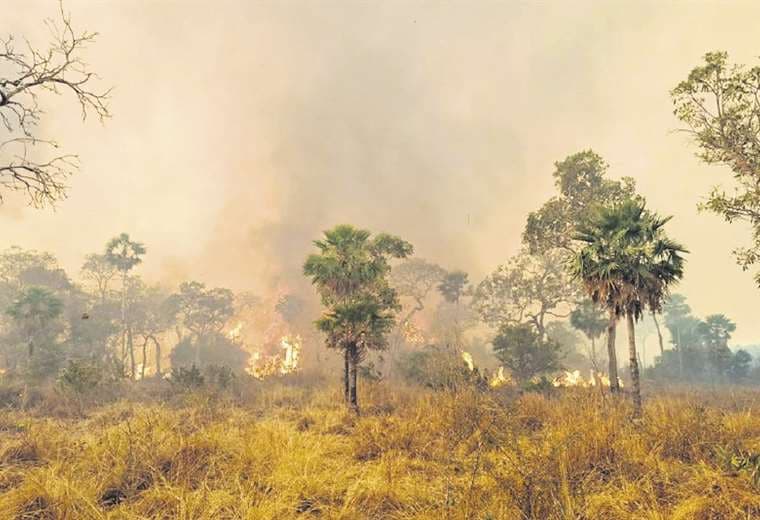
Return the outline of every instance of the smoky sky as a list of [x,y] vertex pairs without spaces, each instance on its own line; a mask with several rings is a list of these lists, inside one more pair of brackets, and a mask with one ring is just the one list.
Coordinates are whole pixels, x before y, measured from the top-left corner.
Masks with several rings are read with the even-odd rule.
[[[70,272],[76,273],[86,253],[100,250],[109,237],[126,230],[149,248],[141,273],[152,280],[173,283],[185,278],[261,292],[304,286],[299,268],[322,229],[345,222],[400,235],[414,244],[418,255],[447,267],[469,270],[476,281],[517,250],[526,215],[552,195],[553,162],[590,147],[609,161],[611,177],[633,176],[654,210],[674,216],[669,232],[690,249],[686,278],[680,288],[699,315],[722,312],[737,321],[737,342],[760,340],[760,324],[753,318],[760,296],[750,276],[735,265],[730,251],[748,241],[747,229],[696,211],[696,205],[713,184],[729,184],[729,172],[700,164],[674,119],[668,92],[709,50],[727,50],[734,61],[751,62],[758,53],[755,24],[760,8],[753,2],[395,2],[101,1],[66,1],[74,25],[101,33],[85,57],[106,86],[114,86],[111,121],[82,123],[69,98],[46,97],[43,131],[80,156],[83,169],[70,180],[70,196],[53,211],[29,209],[12,196],[0,210],[0,228],[5,244],[53,251]],[[28,35],[33,42],[45,41],[42,20],[57,13],[54,0],[10,0],[13,9],[4,9],[0,31]]]

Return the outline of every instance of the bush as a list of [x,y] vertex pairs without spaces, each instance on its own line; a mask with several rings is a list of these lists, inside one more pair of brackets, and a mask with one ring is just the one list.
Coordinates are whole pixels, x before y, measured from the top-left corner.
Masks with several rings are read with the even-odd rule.
[[229,367],[225,366],[211,365],[204,370],[205,379],[209,385],[213,386],[222,391],[232,389],[237,379],[235,372]]
[[170,357],[172,367],[190,367],[197,364],[200,369],[216,365],[229,367],[235,372],[241,372],[245,370],[250,355],[239,345],[221,334],[213,333],[201,338],[184,338],[172,351]]
[[21,404],[24,392],[23,385],[17,381],[1,380],[0,383],[0,408],[18,408]]
[[404,353],[397,362],[397,368],[403,379],[408,382],[436,390],[452,390],[465,386],[470,386],[477,383],[482,379],[477,369],[470,371],[458,354],[450,350],[434,346],[428,346],[420,350]]
[[172,368],[170,380],[172,387],[180,391],[190,391],[199,389],[203,387],[205,383],[205,379],[199,368],[193,365],[189,368],[181,366]]
[[85,360],[70,360],[67,365],[61,371],[57,380],[59,387],[66,393],[73,393],[80,397],[88,391],[92,391],[101,384],[103,377],[102,367],[95,363]]

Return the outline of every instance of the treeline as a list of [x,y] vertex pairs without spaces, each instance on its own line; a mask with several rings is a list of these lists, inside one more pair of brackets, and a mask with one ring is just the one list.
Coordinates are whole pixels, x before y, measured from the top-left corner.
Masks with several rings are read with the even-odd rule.
[[664,380],[676,380],[707,383],[760,383],[760,366],[753,365],[753,356],[743,348],[732,351],[729,347],[729,341],[737,326],[723,314],[708,315],[703,320],[693,315],[685,297],[675,293],[664,306],[664,321],[671,338],[672,349],[663,351],[649,372],[652,378]]
[[246,367],[249,355],[238,341],[223,333],[234,315],[252,304],[250,294],[235,294],[229,289],[208,287],[197,281],[184,282],[173,292],[162,286],[147,284],[134,270],[142,261],[146,251],[143,245],[123,233],[109,242],[102,252],[88,255],[75,281],[60,266],[52,254],[13,247],[0,254],[0,367],[5,374],[33,382],[65,377],[66,373],[91,374],[102,378],[135,380],[150,377],[160,377],[172,367],[223,365],[237,371]]

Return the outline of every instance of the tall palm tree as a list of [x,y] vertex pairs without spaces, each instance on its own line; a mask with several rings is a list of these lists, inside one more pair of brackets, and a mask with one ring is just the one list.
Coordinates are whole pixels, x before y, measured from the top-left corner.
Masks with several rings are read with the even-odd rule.
[[138,242],[132,241],[127,233],[122,233],[110,240],[106,246],[105,255],[106,261],[115,267],[121,274],[122,281],[121,294],[122,343],[121,361],[124,362],[127,352],[130,357],[130,375],[133,379],[136,374],[136,363],[133,349],[131,328],[127,325],[127,307],[128,273],[136,266],[142,262],[142,257],[146,252],[144,245]]
[[[641,412],[640,380],[635,338],[635,321],[641,318],[645,309],[660,311],[670,287],[682,278],[684,262],[683,255],[686,251],[682,246],[666,236],[664,226],[670,219],[646,210],[644,202],[627,200],[613,206],[599,208],[589,219],[578,227],[575,238],[583,244],[580,250],[575,254],[572,269],[574,275],[581,280],[591,299],[608,309],[611,321],[625,315],[628,330],[629,360],[635,411],[638,416]],[[608,346],[612,355],[614,351],[614,345]]]
[[357,385],[357,366],[368,349],[380,350],[386,347],[385,335],[393,327],[396,313],[400,310],[397,292],[387,282],[391,267],[388,261],[392,258],[405,258],[414,251],[410,244],[396,237],[384,234],[372,237],[370,232],[347,225],[340,225],[324,233],[324,239],[313,242],[320,252],[309,256],[304,265],[304,274],[310,277],[326,309],[323,315],[316,323],[317,328],[326,335],[328,347],[342,350],[344,358],[344,387],[345,399],[351,408],[358,412]]

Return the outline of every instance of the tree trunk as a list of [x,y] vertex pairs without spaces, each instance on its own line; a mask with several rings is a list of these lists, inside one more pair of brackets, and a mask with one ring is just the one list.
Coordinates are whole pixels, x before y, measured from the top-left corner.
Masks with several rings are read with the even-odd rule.
[[195,343],[194,366],[199,369],[200,369],[200,365],[201,341],[201,336],[197,335],[195,339],[196,343]]
[[597,369],[597,357],[595,343],[595,339],[596,338],[592,337],[590,338],[591,344],[591,363],[595,370]]
[[652,316],[656,329],[658,337],[660,351],[662,356],[664,354],[664,350],[663,339],[661,331],[658,320],[657,319],[655,311],[652,311]]
[[144,341],[142,348],[142,358],[141,375],[141,379],[145,379],[145,371],[147,363],[147,346],[149,339],[150,338],[145,338]]
[[609,315],[609,320],[607,330],[607,343],[609,366],[610,391],[614,393],[620,391],[618,376],[615,344],[617,319],[614,310],[610,310]]
[[679,380],[683,380],[683,361],[682,348],[680,334],[680,327],[677,330],[677,344],[679,363]]
[[130,375],[133,381],[136,377],[136,363],[133,342],[133,336],[131,327],[127,327],[127,332],[128,348],[130,360],[130,366],[131,370]]
[[122,364],[126,364],[127,348],[127,332],[126,309],[126,289],[127,271],[122,271],[121,309],[122,331]]
[[350,361],[350,347],[344,350],[344,371],[343,376],[344,396],[344,400],[347,405],[350,401],[349,390],[349,383]]
[[358,356],[357,347],[354,345],[351,352],[350,359],[349,384],[349,403],[352,410],[353,411],[358,414],[359,410],[358,404],[357,389]]
[[162,374],[161,365],[161,348],[159,343],[155,337],[151,337],[154,344],[155,348],[156,378],[161,378]]
[[634,317],[632,312],[626,313],[628,330],[629,362],[632,384],[632,390],[634,405],[634,414],[637,418],[641,416],[641,402],[640,383],[639,370],[636,350]]

